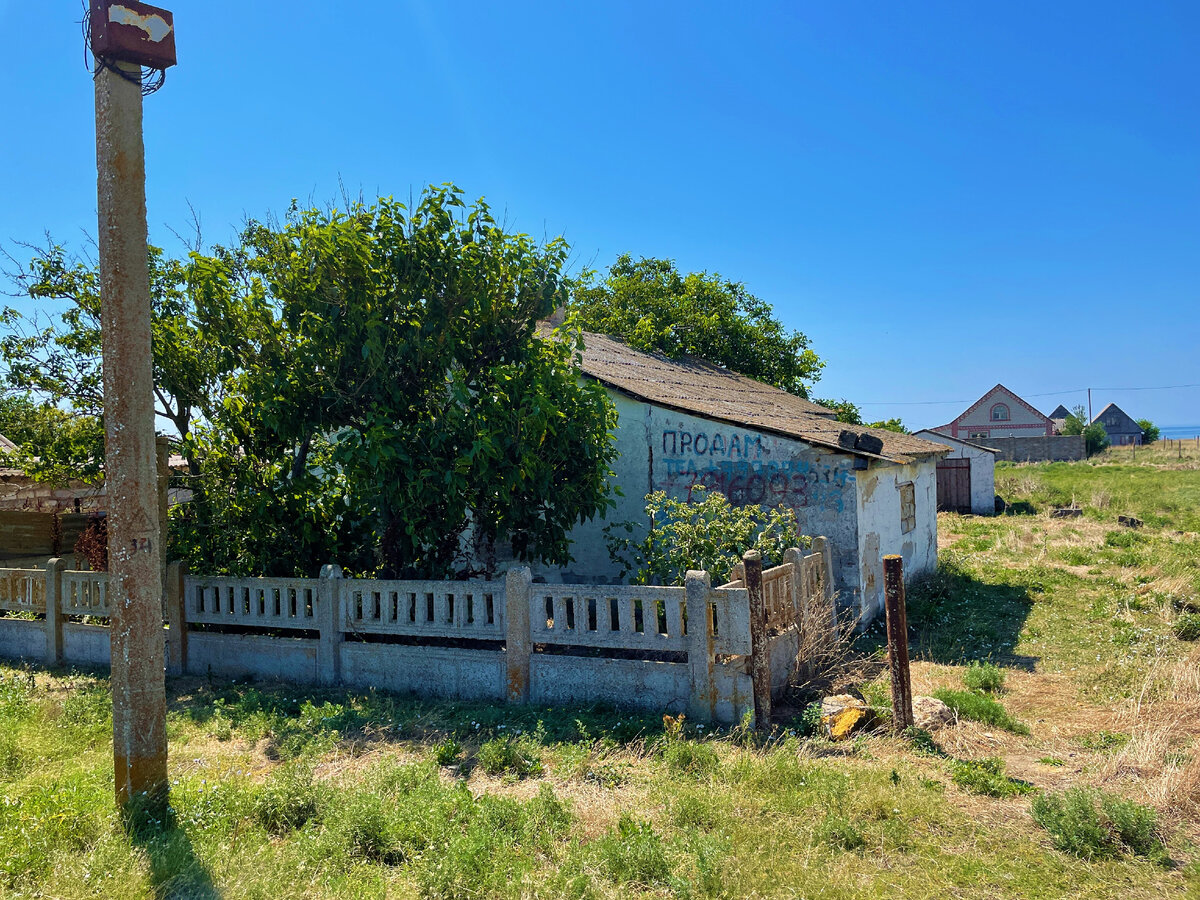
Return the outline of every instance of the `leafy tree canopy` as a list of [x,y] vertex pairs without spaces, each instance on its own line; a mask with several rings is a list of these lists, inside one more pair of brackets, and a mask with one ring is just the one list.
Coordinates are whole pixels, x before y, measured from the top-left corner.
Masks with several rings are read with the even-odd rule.
[[910,433],[898,417],[885,420],[881,420],[868,423],[863,420],[859,407],[848,400],[844,398],[840,400],[826,399],[816,399],[815,402],[836,412],[837,416],[837,421],[849,424],[865,425],[869,427],[887,430],[905,434]]
[[1150,444],[1160,439],[1160,430],[1150,419],[1140,419],[1136,421],[1142,430],[1143,444]]
[[[314,574],[324,562],[393,576],[439,577],[474,566],[490,571],[496,547],[506,545],[517,558],[563,564],[570,558],[567,534],[577,522],[607,511],[615,411],[601,386],[578,379],[579,334],[563,329],[553,338],[538,337],[535,324],[567,299],[562,271],[568,250],[562,239],[539,245],[526,236],[504,232],[482,200],[468,207],[457,187],[428,188],[413,211],[389,198],[339,211],[292,208],[283,223],[250,222],[234,245],[176,260],[151,249],[155,382],[159,413],[173,424],[191,466],[192,502],[172,510],[173,547],[196,571],[275,575]],[[53,243],[14,277],[25,294],[62,301],[65,311],[47,320],[7,311],[8,334],[0,341],[10,386],[98,421],[101,399],[98,275],[93,265],[70,258]]]
[[628,253],[615,260],[604,279],[596,283],[589,278],[576,285],[569,305],[582,329],[617,336],[635,348],[676,358],[690,354],[806,398],[824,364],[809,347],[809,339],[798,331],[788,331],[774,315],[770,305],[749,292],[744,284],[706,273],[680,273],[672,261],[652,258],[633,259]]
[[77,415],[26,394],[9,393],[0,396],[0,433],[18,446],[16,454],[8,454],[4,460],[6,466],[23,469],[36,480],[54,483],[65,483],[75,479],[93,483],[100,478],[103,455],[103,430],[99,419],[88,415]]
[[1085,440],[1085,451],[1089,457],[1101,451],[1110,445],[1110,440],[1105,429],[1101,423],[1097,422],[1087,424],[1087,414],[1084,406],[1080,405],[1074,408],[1064,421],[1062,435],[1082,435]]
[[[567,534],[578,521],[607,511],[615,413],[602,387],[577,378],[578,338],[562,332],[556,339],[540,338],[534,327],[565,299],[562,271],[568,248],[561,239],[540,245],[499,228],[482,200],[468,208],[455,187],[428,189],[413,212],[389,198],[343,212],[293,209],[283,225],[249,224],[239,253],[192,261],[203,275],[207,304],[241,311],[237,318],[251,323],[237,349],[241,364],[226,380],[226,396],[195,440],[214,488],[206,484],[190,538],[200,549],[212,544],[208,521],[252,525],[231,542],[226,533],[206,553],[228,569],[311,569],[334,558],[390,575],[436,577],[463,570],[468,532],[486,559],[498,542],[522,559],[566,563],[570,557]],[[304,557],[289,546],[288,536],[299,529],[310,549]]]

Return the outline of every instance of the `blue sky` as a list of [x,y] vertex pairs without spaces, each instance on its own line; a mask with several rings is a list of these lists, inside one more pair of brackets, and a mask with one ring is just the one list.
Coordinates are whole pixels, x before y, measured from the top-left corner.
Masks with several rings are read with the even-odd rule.
[[[941,424],[998,381],[1046,409],[1087,399],[1074,390],[1093,386],[1096,411],[1109,401],[1163,424],[1200,423],[1200,388],[1132,392],[1107,389],[1200,383],[1200,3],[690,3],[255,2],[179,0],[174,4],[180,64],[145,108],[151,240],[178,249],[168,227],[187,231],[192,204],[210,241],[227,241],[245,217],[284,211],[293,197],[323,205],[348,190],[405,197],[428,183],[455,182],[534,236],[566,234],[578,266],[602,267],[622,252],[673,258],[684,270],[710,270],[747,283],[829,363],[815,394],[851,398],[872,418],[899,415],[912,426]],[[0,85],[0,239],[83,241],[95,231],[93,94],[84,64],[77,2],[0,0],[0,31],[8,38]]]

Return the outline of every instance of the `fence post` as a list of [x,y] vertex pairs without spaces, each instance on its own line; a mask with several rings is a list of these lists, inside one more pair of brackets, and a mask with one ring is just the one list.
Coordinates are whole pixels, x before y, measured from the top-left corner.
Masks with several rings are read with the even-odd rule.
[[342,570],[340,566],[329,564],[322,567],[320,574],[318,613],[319,640],[318,657],[319,676],[322,684],[335,685],[341,681],[341,645],[344,639],[341,611],[341,592]]
[[530,662],[532,647],[530,613],[532,576],[529,566],[511,567],[507,572],[505,586],[506,664],[506,694],[508,702],[518,704],[528,703],[530,696]]
[[831,602],[835,592],[834,587],[833,564],[830,544],[827,538],[819,535],[812,540],[812,552],[820,556],[822,601],[830,603],[831,615],[830,626],[836,629],[838,625],[837,604]]
[[809,608],[809,599],[807,595],[807,581],[804,575],[804,553],[798,548],[789,548],[784,552],[783,563],[792,565],[790,585],[793,613],[797,637],[797,658],[795,664],[798,668],[807,664],[800,656],[805,647],[811,626]]
[[687,623],[686,628],[688,662],[690,673],[690,690],[688,713],[694,720],[710,723],[716,716],[716,688],[714,678],[715,653],[711,624],[710,594],[711,590],[711,576],[707,571],[689,570],[686,574],[685,582]]
[[762,557],[757,550],[746,551],[743,559],[745,566],[745,583],[748,594],[751,647],[751,675],[754,697],[756,729],[764,730],[769,726],[771,711],[771,677],[767,641],[767,625],[762,583]]
[[185,674],[187,669],[187,634],[184,579],[186,572],[186,563],[175,561],[168,563],[164,585],[167,626],[167,673],[176,677]]
[[46,652],[45,657],[47,665],[57,665],[63,662],[63,649],[62,574],[66,567],[66,559],[54,558],[48,561],[45,567],[46,576],[45,587],[45,636]]
[[883,556],[885,584],[885,602],[889,665],[891,674],[893,717],[893,726],[897,732],[914,725],[908,647],[905,594],[902,556],[893,554]]

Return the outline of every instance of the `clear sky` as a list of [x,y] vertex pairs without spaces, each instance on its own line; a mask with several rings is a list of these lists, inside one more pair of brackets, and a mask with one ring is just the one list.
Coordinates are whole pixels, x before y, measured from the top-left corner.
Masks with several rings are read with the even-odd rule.
[[[175,0],[179,65],[145,107],[151,240],[178,249],[169,227],[186,231],[193,206],[209,241],[228,241],[244,218],[284,211],[293,197],[323,205],[348,191],[406,197],[428,183],[455,181],[471,196],[483,196],[517,228],[539,236],[564,233],[575,249],[575,266],[603,267],[621,252],[672,258],[685,270],[707,269],[747,283],[829,363],[815,394],[858,401],[869,418],[899,415],[912,427],[941,424],[999,381],[1045,410],[1084,401],[1091,385],[1096,412],[1109,400],[1162,424],[1200,423],[1200,388],[1130,392],[1109,389],[1200,383],[1200,4],[1193,2],[828,3],[506,2],[252,2]],[[0,239],[83,241],[95,233],[94,96],[84,61],[79,2],[0,0],[5,55],[0,64]]]

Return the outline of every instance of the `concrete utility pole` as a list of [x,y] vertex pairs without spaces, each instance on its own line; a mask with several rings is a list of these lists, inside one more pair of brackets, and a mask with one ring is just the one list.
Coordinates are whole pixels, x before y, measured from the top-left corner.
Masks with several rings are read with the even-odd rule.
[[[118,803],[123,806],[141,794],[152,801],[165,800],[168,781],[166,751],[162,552],[158,498],[151,344],[151,303],[148,270],[141,78],[142,64],[163,68],[174,62],[173,24],[170,13],[137,3],[90,0],[89,42],[96,59],[95,86],[102,345],[106,442],[105,463],[108,532],[115,786]],[[164,64],[160,54],[170,36],[169,61]]]

